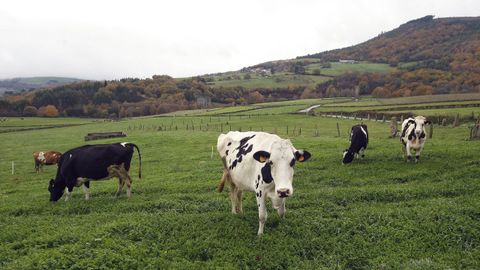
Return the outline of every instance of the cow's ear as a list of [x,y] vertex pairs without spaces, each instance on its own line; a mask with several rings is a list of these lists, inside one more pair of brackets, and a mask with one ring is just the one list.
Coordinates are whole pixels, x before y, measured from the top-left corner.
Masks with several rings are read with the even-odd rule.
[[425,125],[430,125],[431,123],[431,121],[427,120],[425,121]]
[[253,158],[259,162],[262,163],[266,162],[270,157],[270,153],[265,151],[256,151],[258,152],[254,153]]
[[311,155],[308,151],[304,150],[299,150],[295,152],[295,159],[300,162],[303,162],[307,160],[311,157]]

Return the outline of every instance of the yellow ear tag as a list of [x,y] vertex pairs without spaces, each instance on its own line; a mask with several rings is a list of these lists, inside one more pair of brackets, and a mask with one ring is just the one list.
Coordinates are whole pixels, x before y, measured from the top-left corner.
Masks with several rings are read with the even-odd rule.
[[298,160],[301,162],[305,160],[303,159],[305,159],[303,155],[298,158]]

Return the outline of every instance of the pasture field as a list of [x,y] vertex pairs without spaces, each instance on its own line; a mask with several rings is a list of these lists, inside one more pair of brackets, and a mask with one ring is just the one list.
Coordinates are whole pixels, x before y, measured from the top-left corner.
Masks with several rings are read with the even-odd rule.
[[310,64],[305,67],[306,72],[312,74],[314,70],[319,69],[322,75],[337,76],[349,72],[359,72],[363,73],[364,72],[387,73],[392,72],[397,70],[397,69],[388,65],[389,64],[362,62],[353,64],[349,63],[345,63],[331,62],[331,68],[322,68],[322,64],[318,63]]
[[331,79],[330,77],[309,75],[301,75],[290,73],[277,73],[271,76],[265,77],[249,73],[252,78],[250,79],[245,79],[242,77],[248,73],[239,72],[237,75],[241,77],[236,79],[235,78],[226,80],[217,80],[219,78],[210,84],[214,87],[218,86],[229,87],[241,86],[247,89],[270,88],[274,88],[287,87],[291,85],[309,85],[314,86],[317,84],[327,81]]
[[[70,126],[81,125],[94,122],[99,120],[90,119],[68,118],[54,118],[46,119],[48,118],[30,117],[26,117],[24,118],[8,118],[8,121],[0,121],[0,133],[7,132],[19,131],[24,130],[33,130],[45,128],[54,128]],[[3,119],[7,120],[7,118],[3,118]]]
[[[396,71],[397,69],[386,64],[377,63],[363,62],[353,64],[345,63],[331,62],[331,68],[322,68],[321,60],[312,58],[310,59],[300,59],[304,61],[307,60],[312,63],[305,66],[305,74],[296,74],[292,72],[279,72],[266,76],[252,72],[234,71],[217,74],[202,76],[209,80],[209,84],[214,87],[230,87],[241,86],[247,89],[270,88],[284,88],[293,85],[311,86],[314,87],[318,84],[329,80],[336,76],[349,72],[375,72],[386,73]],[[320,70],[321,74],[314,75],[316,69]],[[244,77],[249,73],[250,79]],[[297,62],[297,59],[292,59],[291,62]],[[182,80],[186,78],[178,78],[178,80]]]
[[[355,161],[349,165],[341,165],[342,151],[348,147],[348,130],[356,121],[302,115],[281,114],[277,115],[238,116],[234,115],[142,118],[105,123],[79,119],[86,125],[4,133],[0,134],[2,153],[0,160],[0,269],[287,269],[478,269],[480,265],[480,163],[478,156],[480,141],[467,141],[469,130],[465,124],[456,128],[435,126],[433,139],[428,139],[419,164],[407,163],[401,158],[401,147],[398,139],[388,139],[388,123],[367,121],[371,140],[364,159]],[[290,138],[297,148],[307,149],[313,155],[309,161],[296,165],[294,180],[295,194],[286,201],[286,219],[280,220],[269,203],[264,236],[257,237],[258,216],[254,193],[244,194],[244,215],[231,215],[228,192],[216,193],[215,188],[222,174],[222,165],[214,147],[220,131],[251,129],[277,133],[284,138]],[[48,182],[57,173],[54,166],[46,167],[43,173],[35,174],[31,153],[36,150],[66,150],[85,144],[83,137],[87,132],[121,131],[128,133],[128,138],[101,140],[88,143],[132,142],[140,146],[142,157],[142,179],[138,179],[138,157],[136,152],[132,161],[133,195],[128,200],[124,194],[115,199],[117,180],[91,182],[91,199],[85,202],[81,188],[75,189],[72,200],[49,203]],[[31,119],[32,125],[44,125],[63,119]],[[15,161],[15,175],[11,174],[11,161]],[[19,121],[8,117],[6,123]],[[341,133],[337,135],[337,122]]]

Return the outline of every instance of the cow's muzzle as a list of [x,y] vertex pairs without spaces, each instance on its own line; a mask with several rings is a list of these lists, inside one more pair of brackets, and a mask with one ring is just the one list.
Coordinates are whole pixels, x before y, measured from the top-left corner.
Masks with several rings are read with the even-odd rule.
[[278,189],[277,192],[277,193],[280,198],[284,198],[290,196],[290,189],[284,188],[280,188],[282,189]]

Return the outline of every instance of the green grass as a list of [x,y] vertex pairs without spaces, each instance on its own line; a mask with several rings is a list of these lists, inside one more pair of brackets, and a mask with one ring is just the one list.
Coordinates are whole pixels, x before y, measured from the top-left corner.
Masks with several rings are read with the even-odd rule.
[[253,74],[251,79],[243,79],[244,73],[239,73],[240,79],[220,80],[216,79],[210,86],[217,87],[221,86],[224,87],[228,87],[241,86],[247,89],[270,88],[284,88],[290,86],[305,86],[309,85],[313,86],[319,83],[324,82],[331,79],[329,77],[306,75],[298,75],[290,73],[281,73],[275,74],[271,76],[265,77],[254,75]]
[[[478,160],[479,141],[466,141],[470,130],[465,126],[454,128],[435,126],[433,138],[428,140],[420,163],[415,164],[402,161],[399,139],[388,139],[388,123],[367,122],[370,135],[370,143],[365,158],[347,166],[341,165],[342,150],[348,147],[348,130],[356,121],[283,114],[247,117],[231,115],[195,117],[171,117],[141,118],[117,122],[91,122],[81,126],[0,134],[2,149],[0,162],[0,269],[209,269],[215,268],[286,269],[472,269],[479,268],[480,254],[480,164]],[[281,221],[269,203],[265,235],[260,238],[256,236],[258,217],[254,194],[244,194],[244,215],[231,215],[227,191],[217,194],[214,190],[222,174],[222,165],[216,153],[211,154],[220,130],[239,129],[245,130],[254,129],[273,132],[290,139],[297,148],[308,149],[314,156],[307,162],[296,165],[294,181],[295,195],[287,200],[287,217]],[[93,141],[89,143],[103,143],[127,140],[140,146],[143,159],[143,179],[137,179],[138,163],[136,154],[132,162],[133,197],[113,197],[117,184],[115,180],[91,183],[91,201],[84,201],[81,189],[76,189],[71,202],[48,203],[47,183],[56,173],[55,166],[47,167],[44,173],[35,174],[31,151],[52,149],[63,151],[84,144],[83,137],[87,132],[115,131],[122,130],[128,134],[128,138]],[[15,161],[16,174],[11,176],[11,161]],[[33,125],[45,119],[31,119]],[[342,135],[337,136],[337,122]],[[71,119],[55,119],[61,122]],[[316,130],[321,136],[314,137]]]
[[392,72],[396,70],[396,68],[391,67],[387,64],[362,62],[354,64],[344,63],[332,62],[330,68],[322,68],[321,64],[317,63],[306,66],[306,72],[312,74],[315,70],[319,69],[322,75],[337,76],[349,72],[358,72],[387,73]]
[[71,118],[51,118],[29,117],[18,117],[16,118],[5,118],[4,117],[5,121],[0,121],[0,132],[10,132],[20,130],[34,130],[48,128],[55,128],[74,125],[80,125],[90,123],[97,121],[104,121],[102,120],[87,119]]

